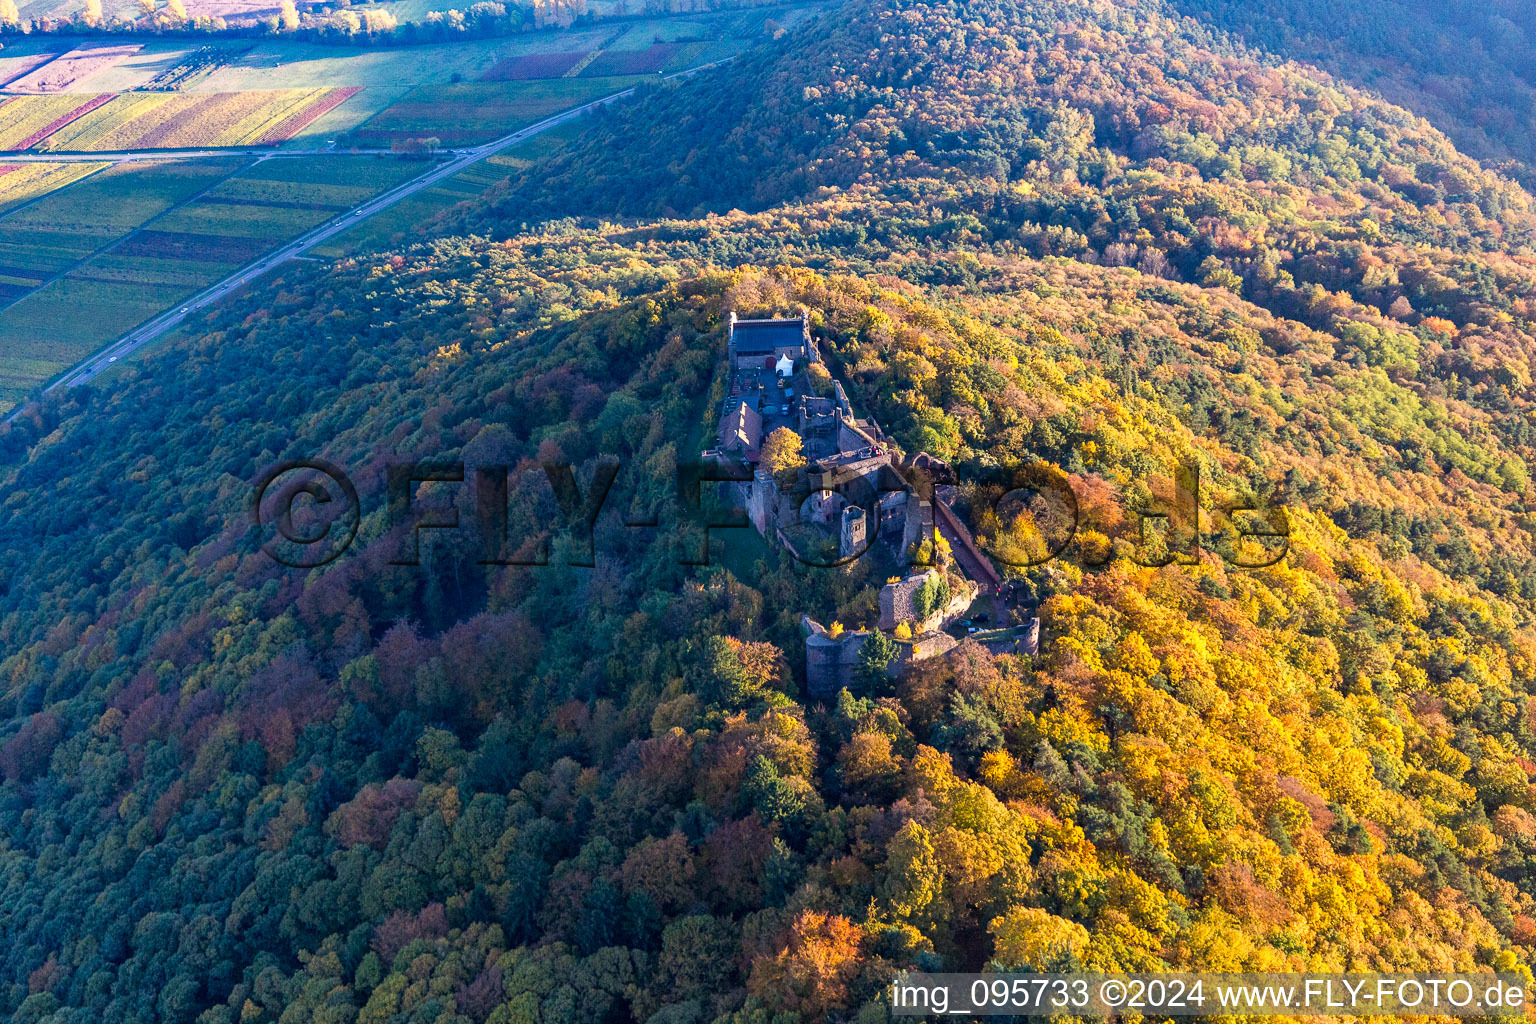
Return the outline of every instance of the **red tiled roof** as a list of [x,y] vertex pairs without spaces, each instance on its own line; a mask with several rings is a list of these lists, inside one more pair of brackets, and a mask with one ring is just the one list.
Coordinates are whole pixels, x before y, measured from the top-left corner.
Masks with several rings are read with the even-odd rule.
[[743,401],[722,418],[717,437],[721,451],[739,450],[755,455],[760,443],[762,430],[762,422],[760,414]]

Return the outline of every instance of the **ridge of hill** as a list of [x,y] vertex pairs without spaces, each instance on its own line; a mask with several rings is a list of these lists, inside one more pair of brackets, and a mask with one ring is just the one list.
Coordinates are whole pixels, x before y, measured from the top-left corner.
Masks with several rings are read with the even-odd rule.
[[1412,0],[1246,4],[1224,0],[1179,0],[1179,10],[1224,29],[1269,52],[1316,64],[1424,115],[1444,129],[1463,151],[1485,162],[1494,161],[1529,184],[1536,150],[1527,127],[1536,113],[1536,84],[1531,75],[1536,23],[1528,6],[1507,0],[1491,3],[1465,2],[1423,3]]
[[[1086,0],[1041,5],[909,3],[844,5],[802,32],[720,75],[656,94],[646,104],[607,111],[585,141],[531,172],[486,209],[465,211],[451,228],[498,237],[551,213],[597,216],[696,216],[836,193],[849,234],[832,245],[844,260],[883,250],[916,251],[958,238],[992,256],[1061,256],[1106,266],[1132,265],[1159,277],[1226,287],[1277,315],[1335,333],[1344,319],[1428,329],[1451,362],[1422,383],[1434,390],[1451,372],[1480,391],[1493,381],[1496,401],[1519,413],[1529,407],[1529,316],[1532,293],[1531,199],[1518,184],[1480,167],[1420,118],[1296,65],[1265,66],[1157,1],[1125,6]],[[878,195],[884,216],[877,222],[860,211]],[[640,129],[652,110],[659,127]],[[831,54],[823,66],[807,55]]]

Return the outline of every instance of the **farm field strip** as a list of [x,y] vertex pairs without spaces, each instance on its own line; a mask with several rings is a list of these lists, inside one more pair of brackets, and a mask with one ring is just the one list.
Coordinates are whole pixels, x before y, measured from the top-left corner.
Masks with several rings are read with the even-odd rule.
[[310,228],[334,216],[337,210],[305,209],[292,207],[234,206],[205,200],[178,208],[153,222],[153,230],[173,234],[248,238],[275,242]]
[[[348,219],[333,218],[312,231],[234,272],[228,277],[192,297],[183,309],[163,311],[94,353],[47,386],[45,391],[82,384],[113,368],[119,359],[131,358],[144,347],[185,322],[188,311],[202,309],[269,272],[289,259],[299,258],[339,235],[350,233],[355,223],[414,198],[421,192],[508,148],[538,141],[536,137],[545,132],[566,130],[582,115],[598,107],[632,93],[632,88],[593,99],[482,145],[381,194],[358,207]],[[703,69],[690,69],[689,74]]]
[[229,204],[273,205],[338,209],[349,208],[372,194],[376,190],[363,186],[344,186],[315,183],[268,181],[237,178],[222,183],[209,193],[207,201]]
[[[514,119],[526,126],[492,139],[379,192],[346,215],[331,217],[290,241],[272,246],[270,233],[259,238],[170,230],[177,227],[221,227],[228,223],[213,209],[238,196],[240,187],[220,179],[98,251],[0,312],[0,401],[13,405],[30,389],[56,375],[44,390],[75,386],[107,371],[184,322],[190,310],[201,310],[290,260],[309,252],[324,253],[332,239],[345,238],[376,215],[410,202],[451,178],[464,176],[423,206],[428,214],[485,187],[525,166],[520,156],[546,150],[556,137],[578,130],[577,119],[587,112],[634,92],[632,87],[592,96],[589,90],[603,79],[559,80],[566,104],[541,120],[525,109]],[[240,181],[261,182],[253,191],[267,195],[266,182],[354,184],[360,179],[338,167],[337,154],[259,160],[240,172]],[[378,157],[357,157],[356,170],[373,169],[375,181],[407,173],[399,162],[393,174]],[[182,283],[198,275],[187,264],[200,264],[214,278],[228,265],[234,269],[201,289]],[[292,208],[272,207],[278,216],[298,217],[316,212]],[[88,330],[63,329],[83,314],[89,318]],[[551,103],[556,95],[546,92],[541,99]],[[269,208],[244,206],[241,212]]]
[[0,102],[0,150],[20,150],[32,147],[49,135],[104,104],[112,97],[106,95],[69,94],[57,96],[22,96],[8,97]]
[[493,65],[480,76],[480,81],[486,82],[535,80],[561,77],[586,56],[586,51],[559,51],[554,52],[525,54],[504,59]]
[[678,48],[660,70],[664,74],[672,74],[700,64],[709,64],[729,59],[744,50],[749,43],[745,40],[722,40],[687,43]]
[[669,63],[676,53],[688,44],[679,43],[654,43],[642,50],[625,50],[609,49],[592,61],[580,74],[584,77],[599,77],[621,75],[653,74]]
[[566,78],[517,81],[449,83],[420,86],[349,133],[351,138],[365,144],[386,143],[404,138],[437,137],[447,147],[482,143],[567,108],[628,88],[640,80],[634,76],[599,78]]
[[129,261],[145,260],[150,267],[166,261],[197,264],[206,268],[204,283],[215,279],[226,270],[255,258],[274,244],[270,238],[178,230],[172,224],[138,230],[113,249],[111,253],[100,254],[89,263],[93,268],[103,256],[117,256]]
[[[70,274],[73,279],[190,287],[206,285],[220,271],[204,259],[186,259],[140,255],[130,250],[130,241],[106,253],[100,254]],[[136,233],[136,239],[146,233]]]
[[[90,190],[85,182],[79,190],[66,190],[12,216],[0,218],[0,260],[15,261],[38,269],[36,290],[46,289],[95,257],[114,248],[142,226],[192,200],[212,184],[239,169],[240,163],[231,161],[218,165],[201,165],[194,173],[177,173],[177,168],[135,179],[127,189],[116,179],[96,178],[102,187]],[[112,211],[116,218],[90,224],[80,224],[73,200],[93,209],[100,199],[116,195],[119,199]],[[12,305],[30,296],[24,293],[7,297]]]
[[[200,142],[216,146],[258,140],[271,123],[288,118],[290,109],[301,108],[309,98],[308,94],[284,95],[274,104],[259,92],[179,97],[155,110],[150,115],[125,125],[122,137],[116,139],[110,132],[99,144],[84,148],[117,148],[132,149],[177,148]],[[63,148],[69,145],[68,140],[57,140],[53,143]]]
[[70,163],[0,163],[0,216],[27,203],[33,202],[53,191],[60,189],[110,166],[108,162],[74,162]]
[[330,112],[347,100],[362,91],[357,85],[327,90],[321,97],[290,113],[281,120],[268,126],[253,138],[257,144],[272,144],[284,141],[298,134],[304,129]]
[[[92,230],[54,220],[61,211],[37,210],[15,223],[0,217],[0,255],[4,254],[7,240],[55,254],[48,262],[49,277],[72,275],[111,252],[154,257],[191,258],[203,264],[238,265],[259,255],[282,239],[301,232],[376,193],[381,188],[418,173],[420,169],[377,158],[356,157],[337,160],[351,165],[351,179],[372,177],[373,187],[265,180],[248,174],[260,174],[261,162],[247,165],[226,161],[210,173],[193,179],[204,187],[183,195],[172,205],[155,202],[151,196],[137,196],[138,202],[120,201],[120,221]],[[164,188],[160,176],[136,179],[151,192]],[[240,205],[230,202],[250,189],[261,205]],[[41,232],[45,236],[42,246],[28,245],[27,237]],[[391,173],[381,173],[368,166],[383,163],[393,165]],[[346,168],[329,168],[328,174],[346,176]],[[217,277],[223,267],[211,266],[207,272]],[[357,173],[367,166],[372,175]]]
[[[7,308],[0,317],[0,377],[8,378],[12,386],[0,388],[0,395],[13,399],[116,336],[123,322],[138,322],[182,298],[190,291],[186,287],[71,279],[64,276]],[[61,324],[71,325],[67,332],[59,330]]]
[[41,62],[25,73],[10,80],[5,86],[11,92],[46,94],[61,93],[108,69],[121,60],[135,54],[142,48],[142,44],[79,46],[51,60]]
[[[477,197],[539,159],[564,147],[580,130],[577,122],[568,122],[549,129],[521,142],[500,150],[423,189],[313,248],[311,253],[322,258],[337,258],[365,248],[379,248],[408,242],[411,232],[457,204]],[[254,176],[262,167],[275,168],[279,166],[277,161],[268,161],[249,172]]]
[[320,87],[307,89],[271,90],[230,93],[194,93],[154,92],[91,95],[81,94],[10,96],[0,103],[0,149],[81,152],[270,145],[287,140],[358,93],[358,87],[334,89]]
[[[381,190],[422,173],[421,166],[379,157],[312,157],[258,162],[218,182],[192,200],[142,225],[137,234],[146,238],[128,239],[123,248],[155,256],[186,253],[199,260],[237,265],[249,261],[285,239],[301,233],[374,196]],[[364,182],[360,184],[343,184],[339,181]]]
[[[221,163],[217,173],[196,175],[197,189],[182,175],[171,175],[184,184],[174,205],[128,196],[137,192],[163,193],[169,170],[207,164],[138,165],[136,174],[119,170],[91,202],[97,206],[103,195],[118,194],[120,207],[134,210],[101,230],[64,221],[82,197],[43,210],[33,207],[13,223],[0,216],[0,334],[0,400],[10,402],[126,330],[203,289],[298,235],[425,169],[420,165],[380,157],[335,155]],[[8,283],[6,270],[36,265],[33,258],[46,260],[45,271]]]
[[400,182],[421,173],[418,165],[394,159],[371,156],[360,156],[340,151],[312,157],[284,157],[260,161],[238,178],[237,182],[267,182],[330,186],[344,188],[367,188],[371,192]]
[[131,169],[109,168],[55,191],[0,218],[0,265],[27,268],[40,284],[62,273],[161,213],[186,201],[241,167],[241,160],[180,165],[148,165]]
[[[196,275],[202,284],[225,267],[252,259],[278,240],[303,231],[418,169],[400,167],[400,162],[351,157],[354,173],[360,164],[393,163],[389,174],[351,175],[352,179],[372,177],[374,185],[353,186],[264,180],[239,176],[239,165],[226,162],[209,175],[196,178],[205,188],[169,206],[152,198],[165,188],[165,174],[136,180],[145,187],[131,190],[139,195],[118,197],[114,219],[87,224],[78,223],[77,204],[94,206],[93,198],[77,192],[72,202],[45,209],[35,208],[18,218],[0,218],[0,265],[30,268],[26,278],[38,287],[52,278],[75,273],[106,251],[142,252],[147,258],[164,253],[185,253],[204,263],[204,273]],[[262,205],[234,205],[242,196]]]

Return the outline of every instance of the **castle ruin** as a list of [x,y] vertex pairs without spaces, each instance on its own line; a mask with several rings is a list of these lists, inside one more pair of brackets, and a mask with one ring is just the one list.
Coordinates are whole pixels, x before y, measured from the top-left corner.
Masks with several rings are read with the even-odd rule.
[[[904,466],[876,422],[856,416],[841,382],[823,373],[814,385],[811,366],[825,367],[804,311],[798,318],[740,319],[731,312],[727,344],[726,389],[714,445],[703,457],[743,461],[752,468],[752,479],[728,485],[754,527],[770,545],[787,548],[805,563],[833,565],[855,560],[879,543],[898,565],[939,533],[958,544],[965,575],[917,565],[885,584],[879,596],[880,616],[875,628],[896,636],[900,654],[889,670],[894,674],[911,662],[944,654],[960,642],[945,630],[962,617],[984,588],[995,596],[1001,580],[953,514],[924,497],[908,480],[914,469],[932,479],[949,468],[922,452]],[[826,697],[853,683],[853,672],[869,630],[834,632],[805,617],[807,684],[812,696]],[[781,426],[799,435],[806,464],[792,487],[784,487],[760,465],[762,442]],[[987,646],[1030,653],[1038,652],[1038,619],[1020,640],[1017,629],[994,630]]]

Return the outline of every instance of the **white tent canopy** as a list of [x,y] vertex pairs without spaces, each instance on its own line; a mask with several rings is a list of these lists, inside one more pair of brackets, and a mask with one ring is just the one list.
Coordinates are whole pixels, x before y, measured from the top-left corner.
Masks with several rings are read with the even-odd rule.
[[776,364],[775,370],[777,375],[783,377],[787,377],[792,376],[794,365],[793,359],[786,353],[781,355]]

